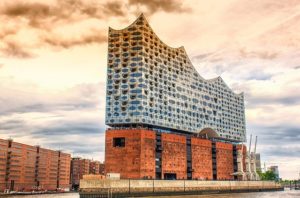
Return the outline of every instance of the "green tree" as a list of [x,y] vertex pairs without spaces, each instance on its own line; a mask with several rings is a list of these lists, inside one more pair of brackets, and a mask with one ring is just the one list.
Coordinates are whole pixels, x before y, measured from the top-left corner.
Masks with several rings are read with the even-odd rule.
[[258,172],[258,173],[262,181],[263,180],[276,180],[277,179],[275,173],[273,171],[269,170],[264,173],[260,172]]

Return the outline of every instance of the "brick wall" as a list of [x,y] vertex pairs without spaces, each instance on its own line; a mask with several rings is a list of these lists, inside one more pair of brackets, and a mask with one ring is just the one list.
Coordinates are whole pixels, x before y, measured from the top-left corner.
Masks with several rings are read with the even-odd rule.
[[162,178],[164,178],[164,174],[167,173],[175,173],[177,179],[186,179],[187,175],[186,154],[186,137],[181,135],[162,133],[161,137],[162,141]]
[[209,179],[211,180],[213,176],[212,175],[212,144],[210,140],[203,139],[197,138],[193,138],[191,139],[192,147],[192,167],[193,171],[192,175],[193,179]]
[[58,152],[47,149],[41,148],[39,148],[39,163],[38,176],[37,180],[39,181],[40,185],[41,188],[44,189],[54,190],[57,188],[58,166]]
[[[120,178],[141,178],[145,177],[154,178],[155,174],[155,155],[154,153],[155,149],[154,145],[155,141],[155,132],[149,130],[137,129],[130,130],[106,130],[106,138],[105,142],[106,146],[105,159],[105,173],[120,173]],[[113,147],[113,138],[125,138],[125,147]]]
[[144,178],[153,179],[155,178],[155,133],[151,131],[146,131],[142,130],[141,133],[141,167],[140,169],[141,173],[140,178]]
[[13,181],[13,184],[14,190],[19,190],[33,189],[36,184],[35,179],[35,173],[36,151],[36,147],[30,146],[15,142],[12,142],[11,146],[12,147],[8,150],[11,151],[11,155],[9,169],[9,173],[8,184],[12,184]]
[[64,153],[60,152],[59,165],[59,174],[59,188],[65,189],[70,187],[70,171],[71,155],[69,154]]
[[8,142],[9,141],[5,140],[0,139],[0,191],[2,191],[3,192],[6,187],[5,179],[6,175],[6,168],[7,158],[8,146]]
[[231,175],[234,171],[233,166],[233,145],[228,143],[218,142],[216,142],[216,148],[217,154],[216,152],[217,164],[217,178],[218,180],[222,180],[233,179],[233,176]]

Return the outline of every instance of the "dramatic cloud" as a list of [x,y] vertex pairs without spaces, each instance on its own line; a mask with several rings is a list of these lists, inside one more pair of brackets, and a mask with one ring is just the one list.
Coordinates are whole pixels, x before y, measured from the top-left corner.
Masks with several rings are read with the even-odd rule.
[[25,3],[22,1],[16,1],[3,4],[3,6],[1,10],[1,14],[8,17],[22,17],[29,20],[29,24],[33,25],[35,27],[42,27],[45,19],[49,20],[52,22],[62,21],[63,22],[73,21],[73,19],[92,18],[99,18],[97,19],[107,18],[111,16],[124,16],[125,14],[122,8],[122,2],[113,1],[100,4],[95,1],[69,0],[58,0],[53,2],[46,2],[43,4],[35,2],[29,2]]
[[0,47],[0,53],[1,51],[3,55],[9,57],[22,58],[30,58],[34,57],[34,54],[28,51],[24,50],[22,45],[14,42],[7,42],[4,47]]
[[0,38],[1,40],[5,38],[6,37],[11,36],[9,35],[13,35],[17,33],[17,30],[15,29],[0,29]]
[[92,34],[88,35],[82,35],[79,37],[78,37],[63,39],[61,37],[52,35],[43,37],[40,39],[45,43],[50,45],[50,46],[62,48],[69,48],[74,46],[78,46],[90,44],[95,43],[102,43],[107,41],[107,37],[102,34],[102,32],[95,30]]
[[[46,2],[45,3],[29,2],[25,3],[21,1],[8,2],[0,4],[0,21],[3,25],[0,29],[0,51],[3,56],[22,58],[30,58],[34,57],[30,50],[48,46],[56,48],[67,48],[90,44],[106,42],[106,38],[103,33],[106,31],[95,29],[99,20],[105,19],[111,16],[124,16],[121,2],[109,2],[100,4],[93,1],[67,0],[62,1]],[[85,31],[78,31],[79,27],[86,24]],[[68,32],[63,32],[61,28],[69,28],[73,30]],[[24,35],[25,33],[30,40],[24,43]],[[19,26],[18,30],[16,29],[11,30],[11,26]],[[72,33],[75,31],[77,32],[76,36]],[[93,18],[97,21],[90,22]]]
[[[0,21],[3,25],[0,29],[0,52],[3,56],[21,58],[30,58],[34,57],[32,49],[42,48],[49,46],[55,49],[60,48],[68,48],[91,44],[100,44],[106,42],[106,29],[98,29],[103,22],[103,20],[107,20],[112,17],[123,17],[131,13],[141,12],[138,7],[144,6],[149,13],[149,15],[161,10],[165,12],[184,12],[188,10],[178,1],[151,1],[129,0],[129,2],[123,1],[115,1],[101,2],[89,0],[62,0],[46,1],[42,3],[37,1],[31,1],[25,2],[17,0],[18,1],[4,1],[0,6]],[[30,39],[21,46],[25,34]],[[10,29],[17,26],[20,28]],[[84,29],[80,28],[85,25]],[[67,29],[70,31],[62,31]],[[73,35],[76,31],[76,36]]]
[[150,1],[146,0],[129,0],[129,4],[132,5],[141,6],[145,6],[150,15],[158,11],[173,12],[178,12],[176,13],[185,12],[191,11],[191,9],[184,6],[183,5],[182,1],[176,0],[171,1],[169,0],[154,0]]
[[[272,125],[268,126],[254,125],[255,126],[250,125],[249,127],[254,130],[255,130],[255,134],[258,134],[259,138],[259,142],[264,144],[267,145],[276,145],[289,146],[289,145],[293,147],[295,145],[299,146],[299,150],[300,149],[300,145],[296,144],[300,141],[300,125],[287,125],[281,124],[283,125]],[[271,123],[267,123],[265,124],[269,124]],[[275,153],[278,149],[276,151],[274,150]]]

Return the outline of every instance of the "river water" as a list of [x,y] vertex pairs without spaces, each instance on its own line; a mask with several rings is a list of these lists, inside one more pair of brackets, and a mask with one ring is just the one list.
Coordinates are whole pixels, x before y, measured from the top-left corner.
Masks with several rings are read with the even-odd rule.
[[[286,189],[285,191],[265,192],[245,193],[222,194],[202,195],[196,195],[176,196],[172,196],[154,197],[157,198],[167,198],[165,197],[180,198],[182,197],[187,198],[292,198],[296,197],[300,198],[300,190],[292,190]],[[15,196],[9,197],[10,198],[61,198],[79,198],[79,194],[77,193],[68,193],[64,194],[59,194],[39,195]]]

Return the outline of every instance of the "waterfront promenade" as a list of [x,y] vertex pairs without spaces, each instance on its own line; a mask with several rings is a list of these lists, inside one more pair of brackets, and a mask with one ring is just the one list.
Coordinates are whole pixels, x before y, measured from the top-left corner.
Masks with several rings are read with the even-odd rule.
[[275,191],[283,190],[282,186],[278,183],[271,181],[208,181],[186,180],[124,180],[126,179],[118,180],[106,180],[88,179],[84,179],[80,181],[80,198],[92,198],[100,196],[110,194],[117,195],[121,197],[134,197],[151,196],[190,195],[215,194],[224,193],[247,192]]

